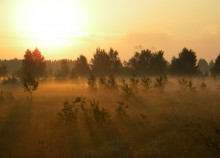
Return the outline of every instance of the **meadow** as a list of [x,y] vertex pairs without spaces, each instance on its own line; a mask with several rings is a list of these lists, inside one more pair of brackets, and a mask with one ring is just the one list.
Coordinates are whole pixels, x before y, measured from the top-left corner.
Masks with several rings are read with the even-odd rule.
[[187,158],[202,157],[206,158],[210,157],[215,158],[219,157],[220,153],[220,80],[211,78],[194,78],[190,79],[191,86],[184,84],[182,79],[168,77],[168,80],[161,86],[156,86],[154,76],[150,85],[146,90],[139,82],[133,86],[130,84],[135,82],[128,78],[124,81],[118,78],[116,88],[101,86],[100,87],[97,80],[97,87],[88,86],[86,79],[65,81],[42,81],[37,89],[33,94],[33,99],[31,102],[27,95],[21,87],[15,86],[5,86],[1,85],[0,114],[0,157],[5,158],[15,158],[50,157],[54,158],[87,157],[114,157],[126,158],[139,157],[168,158],[172,157]]

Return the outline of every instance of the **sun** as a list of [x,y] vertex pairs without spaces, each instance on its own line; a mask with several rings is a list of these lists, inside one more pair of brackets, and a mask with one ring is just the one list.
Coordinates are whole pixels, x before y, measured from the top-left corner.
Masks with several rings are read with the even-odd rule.
[[86,22],[86,17],[85,10],[81,1],[77,0],[21,0],[17,16],[16,28],[22,33],[27,36],[30,37],[33,42],[38,46],[58,47],[63,46],[69,43],[71,39],[84,33]]

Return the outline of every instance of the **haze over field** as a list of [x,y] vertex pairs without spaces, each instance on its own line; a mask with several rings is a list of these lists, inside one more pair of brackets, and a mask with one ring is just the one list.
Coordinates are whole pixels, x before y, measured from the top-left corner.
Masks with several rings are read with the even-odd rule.
[[193,0],[189,1],[181,0],[156,0],[122,0],[118,1],[114,0],[98,0],[94,1],[84,0],[12,0],[0,0],[0,46],[1,58],[11,59],[12,58],[22,58],[25,51],[28,48],[32,49],[38,47],[42,52],[46,59],[75,58],[80,54],[84,54],[88,57],[91,57],[96,47],[101,47],[105,49],[112,47],[118,50],[122,59],[126,59],[130,58],[140,44],[144,49],[165,50],[165,56],[169,61],[175,54],[175,56],[181,51],[183,47],[188,47],[197,52],[198,58],[204,58],[208,60],[215,59],[220,50],[220,23],[219,19],[220,11],[219,12],[220,1],[216,0]]

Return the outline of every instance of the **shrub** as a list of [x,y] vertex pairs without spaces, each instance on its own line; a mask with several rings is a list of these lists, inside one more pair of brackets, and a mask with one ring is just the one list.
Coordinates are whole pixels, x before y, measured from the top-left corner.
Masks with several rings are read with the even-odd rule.
[[65,103],[64,101],[64,106],[61,112],[59,113],[58,114],[60,118],[61,119],[67,122],[71,122],[77,118],[77,110],[74,106],[74,104],[70,104],[67,100]]
[[[180,86],[180,92],[184,92],[188,90],[192,92],[195,92],[196,89],[195,88],[193,85],[193,82],[190,80],[185,79],[187,78],[181,78],[183,79],[179,79],[178,82]],[[203,86],[205,86],[204,84]]]
[[123,95],[125,99],[129,99],[130,97],[134,97],[135,95],[134,91],[133,90],[128,84],[129,83],[126,83],[125,79],[122,79],[121,82],[120,88],[121,88]]
[[110,120],[110,114],[104,108],[100,108],[99,103],[99,101],[91,100],[90,103],[90,107],[86,106],[86,98],[82,97],[76,97],[70,104],[68,101],[64,102],[64,106],[62,110],[58,114],[59,118],[67,122],[72,122],[81,116],[84,117],[85,120],[90,122],[91,123],[103,124],[109,122]]
[[74,99],[75,100],[70,103],[68,101],[64,102],[64,106],[62,110],[58,114],[60,119],[61,119],[67,122],[72,122],[77,119],[77,115],[80,108],[83,111],[87,110],[86,109],[85,105],[86,103],[86,99],[83,97],[77,97]]
[[107,79],[105,77],[100,77],[99,80],[98,84],[99,82],[99,87],[103,87],[102,88],[106,87]]
[[133,89],[134,90],[137,95],[138,93],[139,79],[137,78],[135,74],[133,74],[130,78],[130,84]]
[[100,108],[99,103],[99,101],[92,100],[91,102],[90,100],[90,111],[92,115],[92,119],[93,119],[95,123],[102,124],[106,124],[104,123],[110,122],[110,115],[107,111],[106,109],[102,108]]
[[165,86],[167,82],[167,77],[165,76],[160,76],[155,79],[154,87],[161,92],[163,92],[163,91],[165,88]]
[[117,104],[118,102],[118,107],[116,109],[116,113],[118,117],[128,117],[126,110],[127,109],[130,107],[123,102],[118,101]]
[[98,89],[97,88],[97,83],[96,78],[92,73],[88,79],[88,83],[87,81],[89,87],[94,90]]
[[37,78],[35,78],[30,75],[23,77],[22,80],[22,85],[24,89],[25,92],[29,93],[31,101],[32,101],[33,95],[33,90],[34,92],[37,88],[39,84],[39,82],[35,79]]
[[141,83],[145,90],[148,91],[151,87],[152,82],[150,78],[149,77],[145,77],[145,76],[141,79]]
[[107,80],[107,87],[111,89],[117,89],[118,87],[118,85],[114,75],[111,74],[111,76],[110,74]]

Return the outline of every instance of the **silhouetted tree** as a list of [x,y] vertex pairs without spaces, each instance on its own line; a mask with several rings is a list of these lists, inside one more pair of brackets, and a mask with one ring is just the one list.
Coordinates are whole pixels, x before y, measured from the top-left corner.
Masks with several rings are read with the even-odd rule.
[[209,69],[211,70],[212,69],[214,65],[214,61],[212,59],[209,63]]
[[141,53],[137,52],[134,55],[128,62],[127,65],[132,72],[133,73],[140,75],[145,75],[149,72],[150,64],[152,56],[152,52],[151,51],[147,49],[148,50],[142,50]]
[[60,68],[57,70],[56,77],[64,79],[65,78],[67,78],[70,72],[70,70],[67,59],[62,59],[60,63]]
[[44,60],[44,57],[42,56],[40,51],[37,48],[32,52],[29,50],[26,51],[24,57],[24,58],[22,61],[22,74],[21,79],[22,85],[24,89],[24,91],[29,93],[32,101],[32,94],[34,90],[36,90],[39,84],[38,79],[44,75],[45,74],[46,64]]
[[200,59],[198,62],[198,67],[200,71],[203,75],[208,75],[209,71],[209,67],[208,62],[204,59]]
[[21,69],[22,62],[23,61],[18,59],[14,58],[16,59],[5,60],[1,60],[0,58],[0,65],[5,65],[7,68],[7,74],[11,74],[9,75],[14,74],[17,72]]
[[21,82],[22,80],[23,87],[25,92],[29,93],[31,101],[32,101],[33,94],[33,90],[34,92],[37,88],[39,84],[39,83],[36,78],[31,75],[32,74],[28,74],[24,76],[23,75]]
[[197,60],[196,58],[196,54],[193,50],[185,48],[183,48],[183,49],[179,54],[178,58],[173,57],[173,58],[171,62],[170,68],[171,74],[180,75],[195,75],[198,71],[198,66],[196,64]]
[[111,48],[110,49],[108,53],[110,59],[111,67],[110,66],[111,72],[109,73],[114,74],[119,74],[122,70],[123,66],[121,61],[118,55],[118,52],[115,50]]
[[140,52],[136,52],[132,58],[128,61],[127,65],[132,72],[132,73],[136,73],[138,75],[146,75],[147,73],[150,74],[162,74],[166,72],[167,68],[167,62],[164,58],[163,56],[164,52],[162,51],[154,52],[154,53],[150,50],[146,49],[148,50],[143,50],[139,53]]
[[80,55],[80,57],[78,57],[72,70],[72,74],[73,73],[77,75],[84,76],[88,76],[90,73],[90,69],[89,65],[87,61],[87,59],[84,55]]
[[110,72],[111,68],[111,61],[109,55],[104,51],[106,50],[98,48],[97,47],[96,52],[91,60],[92,73],[93,72],[95,74],[104,75]]
[[8,72],[7,68],[5,64],[2,64],[1,68],[0,66],[0,77],[6,76],[6,75]]
[[24,57],[24,59],[22,61],[22,75],[26,76],[28,75],[30,75],[35,78],[43,77],[41,76],[45,75],[46,67],[46,62],[44,61],[44,57],[42,56],[40,51],[37,48],[32,52],[28,49],[25,54]]
[[213,66],[211,69],[213,75],[220,75],[220,53],[217,57]]
[[153,53],[151,57],[150,63],[150,67],[149,69],[150,73],[156,75],[161,74],[159,75],[164,74],[167,72],[167,67],[168,63],[163,56],[164,54],[164,52],[163,51],[159,51],[154,53]]
[[115,50],[111,48],[110,49],[108,53],[103,49],[97,48],[93,58],[92,57],[91,64],[92,72],[97,75],[103,76],[109,74],[119,74],[121,73],[123,69],[123,65],[118,55],[118,52]]

